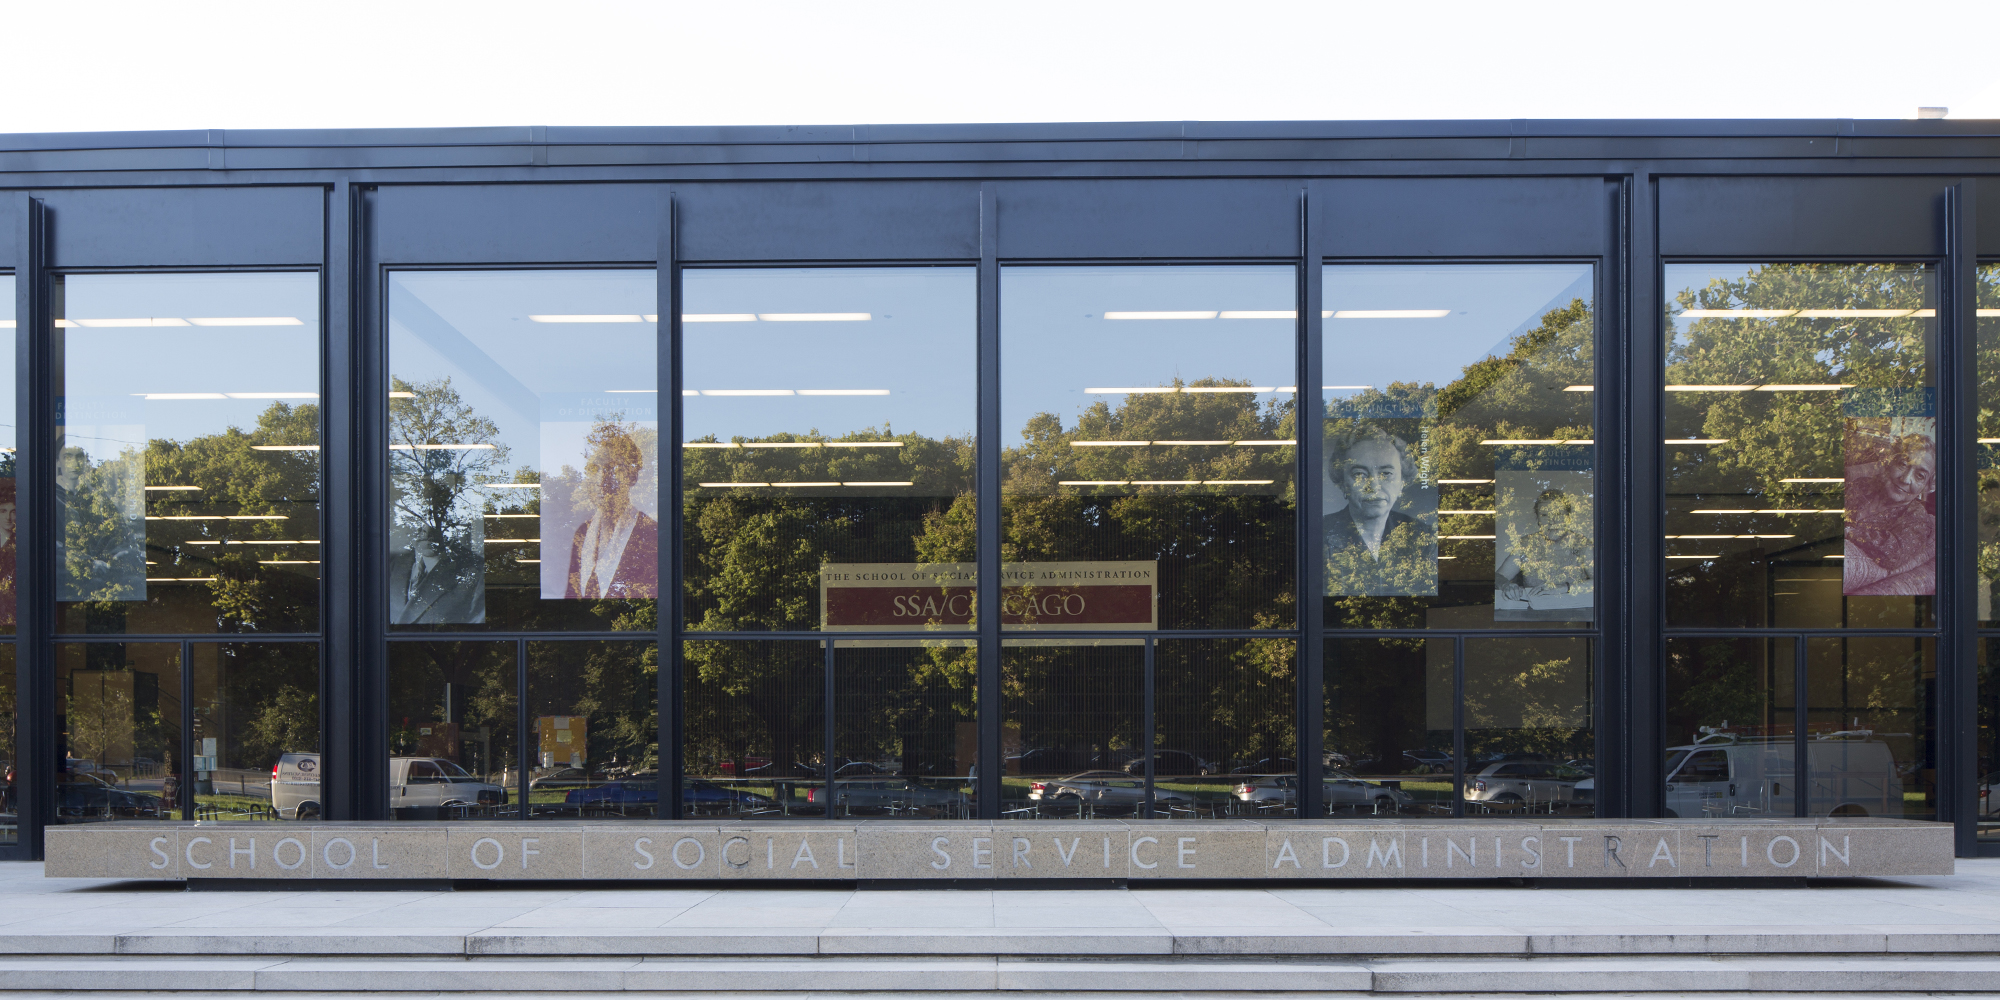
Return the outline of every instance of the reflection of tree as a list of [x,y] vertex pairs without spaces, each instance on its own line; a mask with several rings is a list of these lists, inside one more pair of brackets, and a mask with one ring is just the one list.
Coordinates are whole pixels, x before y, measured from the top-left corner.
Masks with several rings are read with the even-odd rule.
[[139,499],[143,494],[147,454],[138,447],[126,447],[113,456],[98,460],[82,447],[66,446],[57,457],[57,487],[64,518],[60,543],[64,596],[95,602],[116,602],[134,599],[146,574],[143,547],[136,543],[146,535]]
[[498,426],[489,418],[477,414],[445,377],[416,384],[393,378],[389,405],[393,528],[413,538],[426,528],[438,531],[448,546],[483,560],[477,504],[464,502],[465,493],[477,483],[497,480],[506,466],[510,448],[499,440]]
[[71,674],[71,690],[65,700],[66,741],[71,755],[94,761],[99,768],[125,760],[111,760],[114,751],[129,751],[133,747],[137,714],[131,674],[117,671],[88,671]]

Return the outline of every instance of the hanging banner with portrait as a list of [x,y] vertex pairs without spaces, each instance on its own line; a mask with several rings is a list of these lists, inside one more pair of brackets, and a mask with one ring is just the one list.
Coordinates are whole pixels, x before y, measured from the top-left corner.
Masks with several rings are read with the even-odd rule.
[[1936,594],[1936,481],[1937,457],[1935,399],[1933,389],[1858,388],[1847,390],[1842,402],[1845,427],[1843,596],[1926,596]]
[[143,397],[76,395],[58,398],[55,421],[61,443],[56,460],[55,486],[57,518],[56,600],[61,601],[142,601],[146,599],[145,511],[145,466],[146,444]]
[[659,496],[658,427],[655,395],[635,393],[545,393],[541,395],[540,458],[543,469],[540,514],[540,589],[543,600],[641,599],[658,597]]
[[1496,522],[1494,621],[1543,622],[1589,622],[1594,620],[1594,493],[1593,448],[1585,445],[1517,445],[1498,448],[1495,458]]
[[1435,596],[1438,592],[1438,521],[1439,493],[1429,449],[1435,394],[1426,388],[1400,399],[1372,389],[1354,398],[1327,402],[1324,496],[1322,531],[1327,596]]

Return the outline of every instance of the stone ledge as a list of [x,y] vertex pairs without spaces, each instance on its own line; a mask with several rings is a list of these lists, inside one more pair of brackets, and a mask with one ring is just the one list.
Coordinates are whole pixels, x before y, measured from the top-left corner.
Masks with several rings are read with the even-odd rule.
[[45,876],[136,879],[621,881],[627,882],[1053,879],[1182,880],[1378,880],[1456,878],[1882,877],[1952,874],[1954,867],[1952,825],[1904,820],[1591,820],[1474,819],[1459,821],[1021,821],[699,822],[225,823],[110,823],[47,828]]

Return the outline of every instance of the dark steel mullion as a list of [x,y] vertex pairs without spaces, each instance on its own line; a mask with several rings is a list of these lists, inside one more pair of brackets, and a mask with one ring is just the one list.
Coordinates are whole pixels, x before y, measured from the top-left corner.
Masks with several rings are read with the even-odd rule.
[[17,399],[14,422],[16,428],[17,578],[16,697],[16,783],[19,856],[41,859],[44,823],[54,821],[55,774],[61,764],[56,726],[55,657],[49,638],[54,632],[54,525],[52,497],[42,492],[53,470],[54,400],[50,287],[45,273],[48,252],[45,209],[41,201],[24,193],[15,196],[16,230],[15,354]]
[[1806,732],[1809,709],[1808,688],[1808,651],[1810,640],[1802,636],[1794,640],[1794,740],[1795,761],[1793,774],[1794,788],[1794,817],[1804,817],[1810,815],[1808,750]]
[[340,821],[356,817],[355,744],[360,709],[353,667],[356,651],[364,645],[355,615],[357,495],[355,490],[356,414],[364,402],[354,322],[353,191],[350,182],[338,181],[328,190],[324,222],[320,364],[321,420],[320,437],[321,631],[324,637],[320,650],[322,816]]
[[1956,855],[1967,857],[1978,855],[1978,810],[1966,806],[1978,801],[1977,559],[1971,556],[1978,542],[1977,463],[1977,344],[1978,250],[1976,180],[1965,177],[1946,191],[1947,257],[1938,332],[1940,477],[1938,538],[1940,567],[1938,577],[1951,597],[1939,602],[1939,625],[1944,631],[1934,672],[1939,804],[1937,819],[1955,821]]
[[1620,247],[1623,263],[1613,328],[1624,335],[1622,365],[1614,374],[1623,408],[1619,462],[1610,491],[1619,507],[1610,568],[1616,576],[1616,607],[1609,596],[1599,604],[1610,614],[1619,645],[1606,644],[1605,734],[1599,741],[1612,752],[1597,770],[1609,780],[1600,790],[1600,815],[1643,818],[1659,817],[1664,811],[1663,726],[1663,476],[1662,410],[1664,378],[1663,333],[1659,327],[1661,286],[1656,179],[1642,168],[1631,173],[1619,205],[1623,218]]
[[1144,689],[1143,698],[1143,732],[1142,743],[1144,755],[1143,778],[1144,782],[1143,805],[1143,818],[1156,818],[1155,796],[1157,753],[1156,639],[1149,635],[1144,641],[1143,664]]
[[194,708],[194,687],[192,675],[191,642],[184,640],[178,643],[181,709],[181,749],[179,793],[181,815],[184,820],[197,819],[195,812],[194,787],[198,779],[193,756],[199,749],[193,736]]
[[979,191],[979,259],[977,281],[977,366],[976,515],[977,531],[975,613],[977,625],[977,777],[974,789],[980,819],[999,819],[1002,813],[1004,759],[1001,710],[1001,485],[1000,338],[997,194],[994,184],[985,183]]
[[1604,638],[1626,634],[1625,581],[1621,573],[1627,550],[1622,527],[1628,507],[1620,492],[1624,477],[1611,450],[1627,439],[1625,373],[1631,342],[1627,334],[1625,301],[1627,256],[1623,251],[1627,227],[1626,188],[1622,178],[1606,178],[1607,207],[1604,252],[1595,267],[1594,283],[1599,292],[1594,311],[1593,415],[1596,459],[1593,464],[1597,498],[1594,556],[1598,568],[1593,673],[1594,696],[1590,701],[1598,787],[1593,812],[1600,816],[1625,816],[1622,773],[1626,757],[1621,739],[1626,729],[1621,715],[1629,691],[1626,650]]
[[517,728],[517,760],[519,767],[516,784],[519,797],[518,820],[530,819],[529,794],[529,773],[537,758],[529,737],[530,727],[529,682],[527,639],[516,639]]
[[1462,818],[1465,814],[1465,795],[1467,775],[1464,704],[1465,696],[1465,636],[1453,636],[1453,698],[1452,709],[1454,786],[1452,792],[1451,817]]
[[658,492],[664,499],[657,577],[656,640],[656,727],[658,774],[658,819],[680,819],[683,811],[682,682],[683,651],[678,637],[682,631],[681,564],[683,519],[680,373],[681,349],[677,246],[677,209],[673,194],[669,192],[657,250],[656,389],[660,454],[666,459]]
[[823,750],[822,772],[825,818],[833,820],[835,811],[834,781],[836,744],[836,691],[835,676],[836,664],[834,640],[829,637],[821,640],[823,651],[822,705],[823,734],[822,738]]
[[369,820],[390,819],[388,665],[389,450],[387,412],[390,362],[386,318],[386,272],[373,266],[369,184],[354,193],[350,208],[353,237],[350,257],[355,400],[353,406],[354,443],[343,458],[351,464],[350,480],[356,521],[347,555],[353,567],[354,593],[351,609],[354,654],[350,671],[354,712],[351,756],[345,767],[352,791],[347,818]]
[[1300,193],[1300,261],[1297,284],[1295,432],[1296,436],[1296,625],[1298,629],[1295,757],[1298,786],[1295,814],[1300,817],[1325,816],[1323,783],[1325,718],[1324,560],[1321,553],[1323,530],[1321,526],[1324,404],[1321,389],[1323,357],[1320,314],[1323,308],[1322,271],[1326,238],[1312,218],[1316,205],[1309,187]]

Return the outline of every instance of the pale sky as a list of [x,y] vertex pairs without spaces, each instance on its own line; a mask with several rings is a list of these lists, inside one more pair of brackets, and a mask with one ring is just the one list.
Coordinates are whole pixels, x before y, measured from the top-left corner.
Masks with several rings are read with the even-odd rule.
[[0,107],[0,132],[513,125],[758,125],[1205,120],[1608,118],[1915,118],[1917,106],[1949,106],[1951,119],[2000,118],[2000,76],[1991,44],[2000,34],[2000,2],[1974,0],[1905,4],[1835,0],[1682,0],[1660,4],[1588,2],[1125,2],[1121,0],[1008,0],[1004,3],[551,0],[344,0],[338,3],[219,0],[59,3],[0,0],[10,95]]

